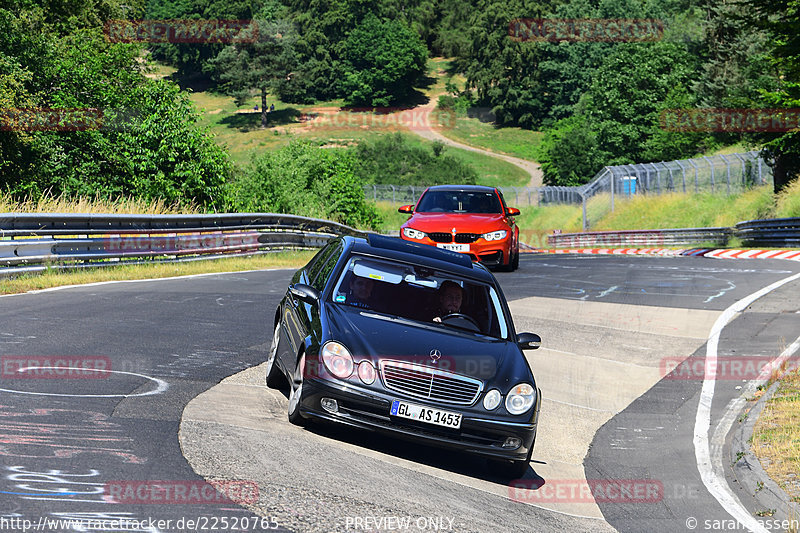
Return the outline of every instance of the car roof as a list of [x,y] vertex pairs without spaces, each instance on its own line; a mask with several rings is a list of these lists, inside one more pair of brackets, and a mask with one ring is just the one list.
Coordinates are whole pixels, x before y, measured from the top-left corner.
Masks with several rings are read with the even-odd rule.
[[453,273],[459,276],[476,279],[494,285],[494,278],[484,267],[475,265],[468,255],[441,249],[429,245],[410,242],[399,238],[371,233],[366,238],[358,237],[343,237],[346,243],[351,244],[353,252],[425,266]]
[[453,191],[476,192],[492,192],[496,190],[496,188],[487,186],[475,185],[435,185],[437,186],[432,186],[427,189],[429,191]]

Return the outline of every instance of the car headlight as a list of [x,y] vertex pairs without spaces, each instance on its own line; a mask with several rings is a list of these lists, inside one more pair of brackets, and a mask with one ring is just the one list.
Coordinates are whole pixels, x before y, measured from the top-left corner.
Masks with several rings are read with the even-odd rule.
[[404,236],[413,239],[420,240],[425,237],[425,233],[414,229],[409,227],[404,227],[403,232]]
[[362,382],[368,385],[372,384],[376,378],[376,372],[375,368],[370,361],[364,361],[358,363],[358,369],[357,373]]
[[507,230],[500,230],[496,231],[483,234],[482,235],[483,238],[488,241],[500,240],[505,238],[507,234]]
[[333,341],[325,344],[322,348],[321,353],[324,365],[329,372],[338,378],[343,379],[347,378],[352,374],[354,367],[353,358],[347,349],[340,343]]
[[486,393],[484,398],[483,403],[484,408],[490,411],[497,408],[501,402],[502,396],[499,390],[493,389]]
[[511,389],[506,397],[505,406],[509,413],[516,415],[522,414],[529,410],[534,405],[536,398],[536,391],[534,387],[526,383],[519,383]]

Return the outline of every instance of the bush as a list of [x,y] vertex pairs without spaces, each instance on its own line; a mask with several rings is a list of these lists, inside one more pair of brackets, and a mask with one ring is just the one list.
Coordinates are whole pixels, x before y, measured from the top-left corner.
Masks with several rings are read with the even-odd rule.
[[255,158],[230,185],[230,210],[242,212],[270,212],[283,213],[334,220],[351,226],[377,228],[381,222],[376,209],[366,202],[362,183],[355,173],[352,155],[346,152],[320,148],[306,142],[294,142],[279,150],[264,154]]
[[579,115],[558,121],[545,135],[539,148],[539,159],[543,173],[543,183],[547,185],[568,186],[576,186],[589,182],[606,163],[607,155],[599,149],[596,132],[592,131],[585,118]]
[[457,158],[444,153],[444,144],[434,144],[431,151],[409,144],[408,138],[399,133],[381,136],[374,141],[363,141],[353,149],[357,174],[368,184],[434,185],[439,184],[475,184],[478,176],[474,169]]

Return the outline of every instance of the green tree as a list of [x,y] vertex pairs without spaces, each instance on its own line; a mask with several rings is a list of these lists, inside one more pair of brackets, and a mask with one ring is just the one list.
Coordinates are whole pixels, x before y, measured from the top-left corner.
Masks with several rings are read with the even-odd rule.
[[[753,100],[755,105],[772,108],[800,108],[800,0],[742,0],[746,11],[745,16],[748,23],[768,31],[774,36],[769,53],[769,57],[780,75],[780,84],[772,90],[762,90],[760,97]],[[753,136],[759,142],[764,143],[763,153],[772,164],[773,170],[775,193],[780,192],[792,181],[800,177],[800,134],[796,130],[784,133],[764,133]]]
[[344,78],[342,84],[347,103],[353,105],[386,106],[409,95],[426,69],[427,50],[420,37],[403,23],[394,20],[381,21],[376,17],[370,14],[347,37],[341,45],[344,66]]
[[597,134],[600,148],[613,156],[607,164],[643,162],[649,157],[660,158],[660,154],[648,153],[645,148],[647,141],[660,126],[659,114],[671,93],[687,92],[697,68],[697,61],[681,45],[665,42],[650,43],[620,43],[596,71],[588,96],[586,107],[587,116]]
[[512,20],[523,17],[543,17],[551,10],[552,4],[548,2],[535,2],[528,0],[513,0],[509,2],[498,0],[486,0],[480,3],[471,18],[468,36],[469,45],[467,53],[459,62],[459,68],[466,74],[468,87],[476,90],[479,104],[491,106],[499,124],[516,125],[528,128],[538,125],[545,109],[539,66],[543,53],[538,42],[512,40],[509,35],[509,25]]
[[[148,80],[142,73],[140,44],[111,44],[103,37],[101,19],[71,18],[77,23],[61,26],[48,22],[48,17],[40,8],[16,5],[9,9],[0,8],[0,21],[7,22],[6,31],[0,34],[0,98],[9,118],[24,107],[47,113],[67,109],[83,109],[97,120],[81,124],[65,118],[62,131],[51,131],[12,124],[0,133],[0,187],[16,195],[39,196],[46,193],[72,195],[115,197],[122,195],[212,206],[223,205],[222,186],[231,169],[227,154],[196,126],[197,115],[187,97],[173,84]],[[76,6],[90,5],[76,0]]]
[[257,156],[229,186],[230,208],[239,211],[258,211],[288,213],[335,220],[349,225],[376,228],[380,225],[380,218],[374,207],[366,202],[361,180],[355,175],[353,158],[345,151],[323,149],[306,142],[294,142],[283,148]]
[[239,105],[249,98],[251,91],[255,89],[260,92],[262,109],[261,118],[261,127],[268,127],[267,93],[271,90],[275,91],[281,81],[291,76],[292,71],[297,63],[297,56],[294,49],[296,34],[291,23],[284,21],[273,22],[257,21],[258,30],[258,38],[256,42],[242,45],[231,45],[224,48],[212,63],[217,76],[222,83],[222,88],[234,96]]
[[559,120],[546,133],[539,148],[539,158],[543,175],[543,181],[545,185],[569,186],[576,186],[589,182],[606,163],[609,155],[600,150],[597,135],[590,127],[585,116],[580,115]]

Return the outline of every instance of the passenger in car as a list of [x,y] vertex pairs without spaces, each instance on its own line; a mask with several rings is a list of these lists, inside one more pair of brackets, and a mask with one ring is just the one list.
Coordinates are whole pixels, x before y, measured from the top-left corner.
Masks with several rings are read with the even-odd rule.
[[374,282],[372,279],[358,276],[353,276],[349,283],[349,292],[346,301],[347,304],[367,309],[371,308],[370,304]]

